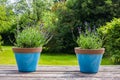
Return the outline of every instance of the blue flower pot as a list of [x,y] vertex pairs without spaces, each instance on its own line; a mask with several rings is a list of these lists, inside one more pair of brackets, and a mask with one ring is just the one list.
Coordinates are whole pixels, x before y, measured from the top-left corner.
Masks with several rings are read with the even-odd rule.
[[101,62],[102,56],[104,54],[77,54],[78,61],[80,69],[81,72],[90,73],[97,73],[99,68],[99,66]]
[[40,55],[40,53],[29,53],[25,54],[21,53],[15,53],[16,63],[17,61],[18,68],[20,72],[32,72],[36,71],[37,66]]
[[13,48],[13,52],[14,51],[17,64],[19,72],[32,72],[36,71],[37,65],[40,57],[40,53],[42,49],[40,48],[26,48],[28,49],[24,48]]
[[95,50],[91,49],[93,50],[86,49],[88,50],[85,49],[75,48],[76,55],[78,60],[80,71],[80,72],[87,73],[97,73],[99,71],[99,67],[101,62],[104,51],[104,48],[97,50],[99,49],[93,49]]

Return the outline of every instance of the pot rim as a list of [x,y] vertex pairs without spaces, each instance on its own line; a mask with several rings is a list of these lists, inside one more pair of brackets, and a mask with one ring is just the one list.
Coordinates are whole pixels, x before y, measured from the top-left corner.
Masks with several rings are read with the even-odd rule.
[[42,47],[32,48],[24,48],[14,47],[12,48],[13,52],[18,53],[31,53],[38,52],[42,52]]
[[82,49],[79,47],[75,47],[74,49],[76,54],[104,54],[105,50],[105,48],[95,49]]

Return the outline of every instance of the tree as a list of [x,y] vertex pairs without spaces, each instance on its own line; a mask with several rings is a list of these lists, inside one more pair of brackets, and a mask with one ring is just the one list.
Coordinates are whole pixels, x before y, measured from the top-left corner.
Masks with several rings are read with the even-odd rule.
[[39,26],[42,22],[42,17],[44,16],[44,12],[49,10],[50,3],[48,4],[47,5],[48,1],[48,0],[43,1],[41,0],[33,0],[33,2],[29,2],[28,0],[24,1],[26,0],[20,0],[20,1],[16,3],[14,7],[15,7],[14,10],[15,8],[15,12],[19,17],[20,18],[17,17],[19,23],[18,23],[20,27],[26,27],[30,26],[28,27],[35,26],[38,24]]
[[73,22],[74,24],[74,19],[72,10],[71,11],[68,7],[67,9],[66,3],[62,2],[58,2],[60,3],[54,3],[54,5],[53,5],[51,10],[53,14],[57,15],[55,16],[57,17],[53,19],[56,20],[54,19],[58,20],[52,23],[57,27],[53,28],[56,30],[51,32],[54,34],[54,35],[52,39],[48,44],[47,46],[48,50],[48,51],[53,52],[71,52],[75,51],[73,50],[74,48],[72,47],[76,45],[73,43],[75,43],[72,38],[72,33],[71,29],[72,30],[74,26]]
[[101,25],[106,24],[104,23],[113,19],[113,17],[120,17],[120,10],[119,5],[120,7],[120,1],[118,0],[69,0],[67,1],[67,5],[70,9],[74,10],[74,15],[77,21],[82,22],[80,23],[75,23],[81,25],[86,21],[97,26],[98,27]]

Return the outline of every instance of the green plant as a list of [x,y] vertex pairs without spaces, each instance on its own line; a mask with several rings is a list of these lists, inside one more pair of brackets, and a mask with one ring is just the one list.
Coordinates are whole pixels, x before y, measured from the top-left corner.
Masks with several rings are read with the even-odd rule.
[[[98,49],[102,47],[102,40],[97,34],[94,30],[93,33],[89,27],[89,30],[86,29],[85,32],[83,32],[79,31],[80,34],[78,38],[77,39],[77,43],[80,48],[85,49]],[[82,28],[78,29],[81,30],[81,29]]]
[[108,56],[110,56],[112,60],[115,64],[120,64],[120,18],[116,19],[118,18],[114,18],[111,22],[107,22],[106,25],[102,26],[98,29],[99,33],[101,36],[105,36],[104,41],[104,45],[106,49],[106,54],[107,52]]
[[24,48],[28,48],[41,47],[49,41],[49,36],[41,30],[37,28],[34,28],[30,27],[23,30],[23,31],[18,33],[16,37],[16,41],[15,46],[17,47]]

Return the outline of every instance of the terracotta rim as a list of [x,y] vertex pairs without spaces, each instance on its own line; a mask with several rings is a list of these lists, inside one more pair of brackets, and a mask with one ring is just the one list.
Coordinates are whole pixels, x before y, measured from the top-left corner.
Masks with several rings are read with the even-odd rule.
[[28,53],[41,52],[42,52],[42,47],[38,47],[40,48],[13,48],[11,49],[15,52],[26,53]]
[[83,54],[104,54],[105,50],[105,48],[97,49],[81,49],[80,47],[76,47],[75,49],[75,53],[78,54],[82,53]]

